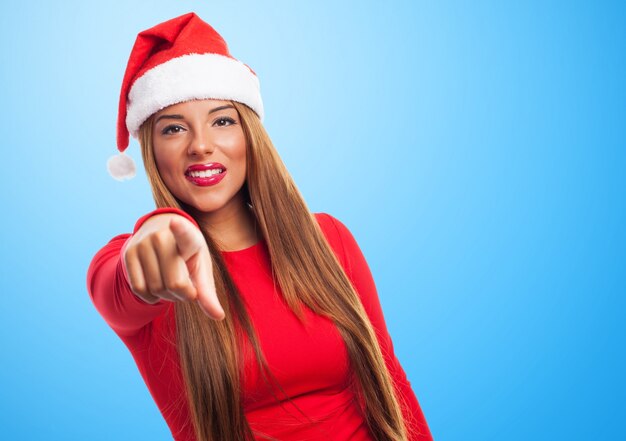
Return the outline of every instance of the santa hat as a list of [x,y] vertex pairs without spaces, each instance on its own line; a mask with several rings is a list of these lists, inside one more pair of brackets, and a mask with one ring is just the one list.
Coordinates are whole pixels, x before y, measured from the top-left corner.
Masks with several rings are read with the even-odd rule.
[[132,158],[124,153],[129,143],[129,134],[137,138],[140,126],[153,114],[170,105],[195,99],[216,99],[237,101],[248,105],[263,119],[263,109],[258,78],[248,66],[232,57],[224,40],[210,25],[203,21],[194,13],[188,13],[155,26],[138,34],[129,58],[121,89],[117,127],[117,147],[120,153],[110,158],[107,165],[110,174],[117,180],[131,179],[135,174],[135,166]]

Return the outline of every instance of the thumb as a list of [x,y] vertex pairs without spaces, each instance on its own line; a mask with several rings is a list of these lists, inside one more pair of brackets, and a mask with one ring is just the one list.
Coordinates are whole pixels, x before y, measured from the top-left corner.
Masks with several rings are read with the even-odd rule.
[[206,243],[200,230],[188,220],[183,218],[180,216],[175,216],[170,220],[169,227],[174,237],[177,247],[179,255],[183,258],[184,261],[188,261],[191,257],[195,255],[204,247],[206,247]]

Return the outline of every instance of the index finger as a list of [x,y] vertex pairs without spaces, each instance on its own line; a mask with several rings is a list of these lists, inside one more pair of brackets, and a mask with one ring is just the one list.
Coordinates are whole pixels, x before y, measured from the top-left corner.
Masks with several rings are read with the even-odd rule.
[[207,244],[200,230],[184,219],[174,218],[170,221],[170,228],[175,238],[179,252],[186,264],[189,272],[189,276],[196,290],[197,294],[196,300],[203,311],[210,317],[217,320],[221,320],[225,317],[225,313],[218,300],[212,269],[211,259]]
[[213,269],[211,265],[211,261],[208,249],[205,251],[201,251],[198,256],[191,259],[188,263],[190,263],[189,270],[189,276],[196,289],[197,295],[196,300],[201,309],[211,318],[217,320],[222,320],[226,315],[217,297],[217,292],[215,288],[215,280],[213,277]]
[[209,253],[207,248],[206,252],[201,252],[193,268],[190,269],[190,277],[197,291],[197,296],[196,300],[203,311],[210,317],[216,320],[221,320],[225,317],[225,313],[218,299],[215,285]]

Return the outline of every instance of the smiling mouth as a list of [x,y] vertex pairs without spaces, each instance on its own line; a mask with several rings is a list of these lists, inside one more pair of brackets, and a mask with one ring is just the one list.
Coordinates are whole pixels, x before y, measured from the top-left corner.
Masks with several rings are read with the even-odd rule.
[[222,174],[224,170],[225,169],[217,168],[216,169],[204,170],[200,170],[188,171],[186,174],[187,176],[195,178],[207,178],[218,174]]

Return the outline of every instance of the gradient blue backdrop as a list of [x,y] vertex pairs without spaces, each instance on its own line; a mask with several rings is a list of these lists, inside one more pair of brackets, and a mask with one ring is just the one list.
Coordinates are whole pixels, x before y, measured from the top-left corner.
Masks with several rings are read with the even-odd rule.
[[[121,184],[106,175],[105,161],[115,150],[115,127],[119,88],[130,49],[138,31],[193,9],[226,37],[232,53],[258,72],[266,108],[266,127],[312,210],[332,213],[352,229],[372,267],[395,346],[437,440],[550,440],[622,439],[625,408],[624,354],[625,274],[626,13],[622,2],[580,1],[414,1],[216,2],[115,0],[106,2],[2,2],[0,9],[0,78],[2,135],[1,295],[0,438],[14,440],[169,440],[170,434],[125,347],[99,316],[86,293],[85,275],[91,256],[113,236],[130,230],[138,217],[154,207],[145,175]],[[134,140],[129,151],[140,162]]]

